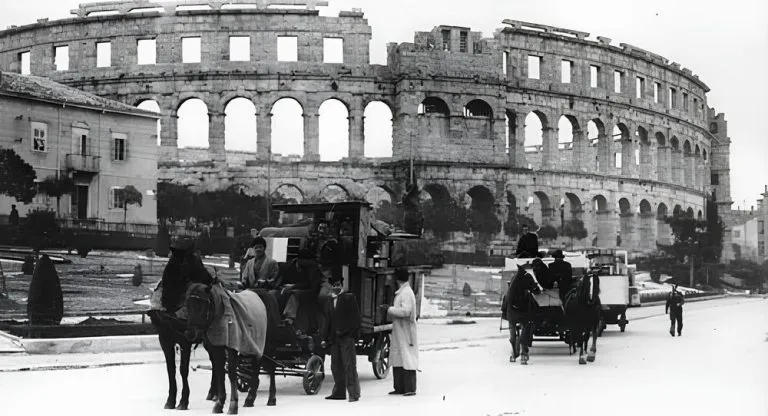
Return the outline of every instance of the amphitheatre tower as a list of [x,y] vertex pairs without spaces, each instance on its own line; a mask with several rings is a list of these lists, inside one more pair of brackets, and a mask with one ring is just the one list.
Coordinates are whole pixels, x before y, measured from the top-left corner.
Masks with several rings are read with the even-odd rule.
[[[299,200],[346,198],[399,200],[413,177],[422,193],[435,201],[453,200],[505,222],[515,214],[530,216],[538,223],[560,227],[563,220],[582,219],[593,243],[599,246],[620,246],[645,252],[670,239],[670,231],[661,218],[678,212],[704,218],[707,196],[714,193],[722,209],[730,209],[729,178],[729,142],[725,117],[707,105],[708,86],[688,69],[642,48],[573,30],[505,19],[491,38],[465,27],[441,26],[415,33],[413,43],[387,44],[387,65],[369,64],[371,28],[359,9],[322,17],[317,9],[328,2],[312,0],[214,0],[167,2],[141,1],[85,4],[72,11],[75,17],[8,28],[0,33],[0,71],[30,72],[92,93],[134,105],[153,99],[161,111],[158,178],[208,190],[238,185],[247,193],[288,195]],[[328,100],[340,100],[348,112],[348,156],[337,162],[319,161],[319,107]],[[273,107],[280,100],[291,100],[301,107],[303,154],[297,160],[272,155]],[[252,102],[256,122],[255,153],[227,152],[224,130],[227,104],[238,98]],[[203,100],[209,114],[207,148],[178,148],[178,108],[191,99]],[[387,106],[392,118],[392,157],[366,156],[365,111],[372,104]],[[199,60],[185,63],[181,45],[191,38],[200,45]],[[323,49],[333,43],[341,50],[338,62],[326,62]],[[232,38],[249,46],[247,56],[233,59]],[[281,57],[277,45],[286,42],[295,49],[289,58]],[[57,69],[56,54],[67,52],[69,67]],[[151,62],[140,62],[139,49],[153,48]],[[542,126],[535,136],[525,132],[532,124]],[[110,50],[107,64],[98,55]]]

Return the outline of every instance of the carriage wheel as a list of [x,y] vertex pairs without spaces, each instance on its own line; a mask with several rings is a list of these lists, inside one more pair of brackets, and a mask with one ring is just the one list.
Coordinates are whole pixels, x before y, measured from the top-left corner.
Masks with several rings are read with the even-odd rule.
[[312,355],[307,362],[305,374],[303,376],[303,385],[305,393],[309,395],[314,395],[319,391],[324,379],[324,364],[323,359],[316,355]]
[[379,379],[383,379],[388,376],[390,369],[389,361],[390,347],[390,334],[386,334],[377,340],[374,346],[375,349],[372,364],[372,368],[375,376]]
[[[240,357],[238,361],[237,376],[237,387],[239,392],[245,393],[249,392],[251,385],[251,380],[254,376],[252,373],[252,362],[250,358]],[[259,377],[256,374],[255,377]]]

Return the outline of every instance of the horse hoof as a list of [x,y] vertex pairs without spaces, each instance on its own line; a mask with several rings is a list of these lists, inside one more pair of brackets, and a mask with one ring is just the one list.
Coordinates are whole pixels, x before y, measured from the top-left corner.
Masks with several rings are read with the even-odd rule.
[[254,400],[252,400],[246,399],[246,400],[243,405],[243,407],[247,408],[254,407]]
[[238,414],[238,409],[236,408],[229,408],[228,412],[226,413],[229,415],[234,415]]
[[512,363],[516,362],[516,357],[512,356],[509,357],[509,362]]
[[267,403],[267,406],[276,406],[276,399],[269,399]]
[[211,392],[210,391],[206,397],[206,400],[209,401],[215,401],[217,400],[217,396],[215,393]]
[[175,407],[175,402],[173,402],[169,400],[169,401],[166,402],[164,406],[164,409],[174,409]]
[[220,414],[223,413],[223,404],[217,404],[219,403],[215,404],[212,410],[212,413],[216,414]]
[[180,403],[176,408],[176,410],[188,410],[188,404],[186,403]]
[[595,360],[595,356],[588,356],[587,359],[588,362],[594,362]]
[[587,364],[587,361],[582,357],[579,358],[579,363],[580,365],[584,365]]

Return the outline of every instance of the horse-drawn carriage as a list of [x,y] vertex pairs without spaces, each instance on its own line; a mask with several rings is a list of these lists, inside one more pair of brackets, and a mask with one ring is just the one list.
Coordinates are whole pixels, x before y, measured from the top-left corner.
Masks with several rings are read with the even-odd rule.
[[624,332],[627,324],[626,311],[630,301],[629,297],[631,280],[632,280],[631,269],[626,260],[627,251],[611,249],[587,249],[583,251],[592,266],[599,269],[598,275],[600,279],[601,322],[599,329],[600,335],[608,324],[615,324],[619,326],[621,332]]
[[[562,301],[559,296],[559,288],[550,289],[542,288],[541,293],[533,296],[538,306],[532,316],[532,321],[534,325],[533,335],[542,341],[562,341],[567,342],[567,330],[564,317]],[[589,261],[585,255],[576,253],[564,253],[564,260],[571,264],[573,277],[580,277],[589,269]],[[505,267],[501,272],[503,280],[511,282],[517,273],[519,267],[532,262],[533,258],[505,258]],[[556,259],[552,257],[545,257],[540,259],[548,266]]]
[[[357,299],[362,323],[356,347],[357,354],[367,356],[376,377],[383,380],[390,372],[389,359],[390,337],[392,325],[378,305],[392,303],[397,286],[392,265],[392,256],[396,242],[421,237],[418,235],[386,232],[374,221],[370,203],[352,202],[272,205],[273,211],[305,217],[292,226],[265,228],[258,234],[268,242],[268,254],[280,264],[281,270],[299,255],[300,251],[309,252],[325,275],[336,273],[343,277],[344,290],[353,293]],[[324,359],[326,352],[322,347],[317,325],[313,325],[322,313],[317,293],[311,293],[299,301],[295,326],[280,326],[277,343],[268,341],[269,347],[263,358],[274,366],[276,375],[302,376],[304,389],[307,394],[318,393],[324,378]],[[410,273],[410,282],[417,298],[417,312],[420,308],[424,276],[430,272],[430,266],[406,266]],[[249,389],[253,375],[247,358],[242,358],[238,368],[238,389],[244,392]]]

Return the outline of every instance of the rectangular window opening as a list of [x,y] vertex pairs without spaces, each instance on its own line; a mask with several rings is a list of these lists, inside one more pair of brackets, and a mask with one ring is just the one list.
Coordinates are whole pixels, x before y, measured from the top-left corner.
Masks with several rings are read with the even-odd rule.
[[614,155],[615,163],[615,167],[618,168],[622,168],[622,154],[619,152],[615,152]]
[[69,46],[56,46],[54,52],[54,60],[56,71],[65,71],[69,70]]
[[683,109],[684,111],[688,111],[689,109],[689,102],[688,104],[689,98],[687,93],[683,93],[682,95]]
[[343,63],[343,38],[323,38],[323,59],[324,63]]
[[111,42],[96,42],[97,62],[97,67],[111,67]]
[[139,39],[137,42],[137,65],[152,65],[156,64],[156,39]]
[[123,187],[112,187],[109,192],[110,194],[110,208],[117,209],[124,209]]
[[661,84],[657,82],[655,82],[654,85],[653,95],[655,104],[660,102],[660,96]]
[[287,62],[297,62],[298,58],[297,49],[298,51],[297,36],[278,36],[277,41],[277,49],[278,61]]
[[442,30],[441,34],[442,36],[443,50],[446,51],[450,51],[451,49],[450,44],[451,38],[451,34],[450,30]]
[[182,40],[182,63],[201,63],[201,37],[183,37]]
[[616,93],[620,93],[622,92],[622,88],[623,74],[619,71],[614,71],[614,92]]
[[634,153],[635,165],[640,165],[641,161],[641,158],[640,149],[635,149]]
[[719,174],[715,173],[712,173],[711,176],[711,185],[719,185]]
[[644,78],[640,77],[636,77],[636,98],[644,98],[645,94],[644,95],[645,87],[645,82]]
[[508,51],[504,51],[502,55],[502,70],[504,75],[507,75],[508,71],[508,67],[509,53]]
[[19,53],[18,57],[20,64],[20,73],[24,75],[31,75],[31,68],[30,64],[31,60],[31,53],[28,51]]
[[669,96],[668,101],[669,108],[677,108],[677,101],[676,90],[673,88],[669,88],[668,91]]
[[568,60],[562,60],[561,63],[561,82],[564,83],[571,83],[572,75],[572,62]]
[[126,152],[127,136],[124,134],[119,134],[115,133],[117,134],[113,134],[113,161],[122,161],[126,160]]
[[229,61],[250,61],[250,36],[229,36]]
[[466,31],[461,31],[460,34],[460,42],[459,46],[460,48],[460,52],[467,52],[467,48],[468,34]]
[[40,122],[31,122],[32,149],[33,151],[42,152],[47,152],[47,124]]
[[528,79],[540,79],[540,71],[541,57],[529,55],[528,58]]
[[599,67],[594,65],[590,65],[590,87],[595,88],[599,87]]

